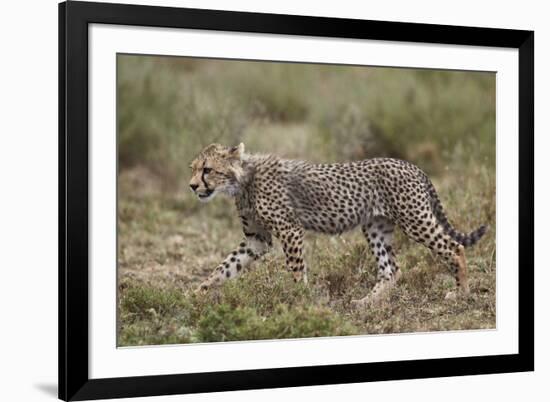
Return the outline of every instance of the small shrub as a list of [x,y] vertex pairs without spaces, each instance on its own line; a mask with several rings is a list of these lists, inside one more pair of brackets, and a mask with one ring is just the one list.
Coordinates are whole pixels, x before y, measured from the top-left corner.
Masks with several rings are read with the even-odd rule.
[[240,307],[234,308],[226,304],[220,304],[209,307],[198,323],[198,329],[197,333],[199,341],[210,342],[234,340],[264,339],[262,328],[262,319],[253,309]]
[[267,320],[267,330],[266,337],[271,339],[294,338],[319,337],[326,336],[339,336],[357,334],[358,330],[354,325],[344,319],[340,314],[325,307],[304,307],[292,309],[285,305],[280,305],[274,318]]
[[197,335],[200,340],[206,342],[260,339],[279,339],[347,335],[356,333],[356,329],[350,324],[344,321],[328,309],[312,307],[308,308],[299,308],[290,310],[287,306],[281,304],[275,309],[274,314],[264,317],[260,316],[254,309],[245,307],[234,308],[226,304],[219,304],[208,309],[204,317],[199,321]]
[[181,323],[181,319],[174,317],[167,319],[161,319],[154,317],[124,324],[119,333],[118,346],[158,345],[165,344],[180,344],[192,342],[196,342],[192,330]]
[[294,283],[292,276],[284,267],[284,261],[275,261],[271,264],[263,267],[254,267],[244,275],[240,277],[238,281],[231,281],[226,283],[221,291],[220,302],[228,304],[232,306],[249,306],[254,308],[259,314],[267,315],[273,312],[277,305],[284,303],[291,307],[303,304],[314,303],[315,297],[307,286],[302,283]]
[[187,304],[182,292],[172,289],[160,289],[144,285],[134,285],[129,287],[120,293],[120,308],[126,313],[142,319],[154,315],[165,315],[172,314]]
[[[246,106],[249,116],[254,119],[267,119],[268,121],[291,122],[303,121],[307,117],[309,110],[310,87],[312,83],[311,71],[306,66],[290,65],[283,63],[258,63],[240,62],[228,71],[231,76],[226,84],[231,88],[231,92]],[[293,74],[288,74],[291,69]]]

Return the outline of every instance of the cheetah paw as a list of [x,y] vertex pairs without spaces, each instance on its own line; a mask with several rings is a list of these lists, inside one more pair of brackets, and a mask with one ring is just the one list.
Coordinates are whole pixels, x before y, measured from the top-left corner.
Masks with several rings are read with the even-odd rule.
[[201,285],[195,289],[194,294],[197,295],[207,294],[209,288],[209,284],[205,283],[201,283]]
[[458,296],[457,292],[455,291],[450,291],[446,293],[445,300],[456,300]]

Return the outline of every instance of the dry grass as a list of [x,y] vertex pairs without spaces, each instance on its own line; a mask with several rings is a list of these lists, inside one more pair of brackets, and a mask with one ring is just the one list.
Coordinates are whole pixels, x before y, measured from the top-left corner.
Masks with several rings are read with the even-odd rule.
[[[203,296],[195,296],[192,291],[241,239],[238,218],[226,212],[235,209],[230,201],[220,198],[209,204],[202,204],[187,197],[155,193],[143,194],[144,186],[140,186],[141,195],[121,199],[119,217],[119,251],[120,345],[194,342],[351,334],[362,334],[495,328],[495,245],[493,228],[476,247],[467,250],[470,275],[471,296],[454,300],[444,300],[445,294],[454,287],[454,281],[444,266],[424,247],[408,240],[398,231],[396,242],[398,261],[403,273],[397,285],[380,305],[358,313],[351,308],[350,300],[364,296],[375,283],[376,267],[359,230],[335,237],[307,234],[306,255],[309,266],[309,286],[295,284],[284,267],[284,258],[277,242],[271,253],[254,265],[239,278]],[[436,182],[456,227],[470,229],[482,222],[488,222],[494,229],[494,197],[491,192],[477,189],[494,187],[494,178],[480,173],[462,178],[458,183],[463,190],[454,190],[450,179]],[[121,188],[127,185],[133,172],[129,170],[120,177]]]
[[[495,234],[494,79],[492,75],[457,73],[417,72],[409,70],[256,64],[185,59],[127,57],[119,60],[119,248],[119,346],[135,345],[362,334],[495,328]],[[240,241],[242,233],[232,202],[221,197],[208,204],[201,204],[188,192],[186,169],[195,152],[214,138],[226,143],[246,142],[247,149],[318,161],[348,160],[372,156],[397,156],[413,161],[430,174],[451,220],[457,228],[466,231],[488,222],[490,229],[480,243],[467,251],[471,292],[470,296],[446,301],[443,296],[455,286],[452,278],[428,250],[397,233],[398,262],[404,274],[381,305],[359,312],[352,310],[350,300],[365,296],[376,280],[376,267],[359,230],[335,237],[307,234],[306,254],[309,270],[309,286],[294,283],[284,268],[284,259],[277,241],[272,252],[236,279],[205,295],[196,296],[191,292]]]

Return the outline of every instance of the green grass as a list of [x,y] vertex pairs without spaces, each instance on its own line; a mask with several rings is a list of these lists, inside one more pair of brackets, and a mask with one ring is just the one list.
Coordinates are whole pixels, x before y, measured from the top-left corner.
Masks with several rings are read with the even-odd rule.
[[[494,74],[393,69],[202,60],[198,59],[118,56],[119,203],[118,216],[118,341],[120,346],[283,338],[495,328],[495,85]],[[202,296],[191,292],[241,240],[241,227],[231,200],[221,197],[208,204],[199,203],[187,190],[189,162],[203,146],[213,141],[229,144],[244,141],[248,150],[316,161],[339,161],[378,156],[393,156],[410,160],[429,173],[452,223],[465,232],[487,222],[491,228],[479,244],[467,251],[471,296],[445,301],[444,296],[455,284],[445,268],[428,250],[397,233],[396,248],[403,277],[380,305],[358,312],[351,308],[350,300],[364,297],[376,282],[376,267],[359,230],[335,237],[307,234],[306,245],[309,285],[295,284],[284,266],[284,258],[277,241],[272,252],[246,270],[240,278]]]

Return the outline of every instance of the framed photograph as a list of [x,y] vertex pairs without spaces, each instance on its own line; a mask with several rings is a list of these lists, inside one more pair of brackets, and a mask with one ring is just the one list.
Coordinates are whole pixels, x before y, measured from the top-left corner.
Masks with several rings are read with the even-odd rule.
[[534,370],[534,255],[533,244],[534,32],[527,31],[69,1],[59,5],[59,397],[65,401],[527,371]]

